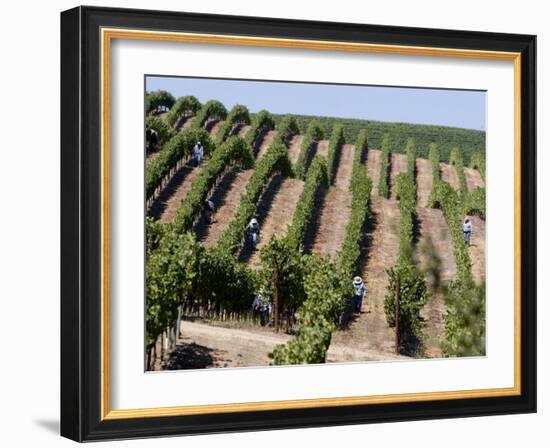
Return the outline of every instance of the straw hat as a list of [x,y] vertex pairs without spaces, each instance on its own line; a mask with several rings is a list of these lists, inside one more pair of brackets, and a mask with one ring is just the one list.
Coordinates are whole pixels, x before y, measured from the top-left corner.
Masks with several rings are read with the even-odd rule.
[[360,276],[356,276],[355,278],[354,276],[353,283],[355,285],[360,285],[362,282],[362,278]]

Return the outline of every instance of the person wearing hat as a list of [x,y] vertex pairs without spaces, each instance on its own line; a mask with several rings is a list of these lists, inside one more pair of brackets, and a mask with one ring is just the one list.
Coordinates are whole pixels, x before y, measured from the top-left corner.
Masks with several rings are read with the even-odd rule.
[[256,248],[256,245],[259,233],[259,224],[256,218],[254,217],[253,217],[248,224],[245,229],[248,234],[249,235],[253,250],[257,249]]
[[353,280],[354,298],[353,296],[354,308],[356,313],[360,313],[361,311],[363,297],[366,291],[365,284],[360,276],[356,276]]
[[196,160],[196,165],[198,166],[201,164],[203,156],[203,149],[202,145],[200,141],[197,141],[196,145],[195,145],[193,150],[194,154],[195,162]]
[[463,223],[463,237],[466,245],[470,247],[471,240],[472,228],[472,224],[470,220],[466,217]]

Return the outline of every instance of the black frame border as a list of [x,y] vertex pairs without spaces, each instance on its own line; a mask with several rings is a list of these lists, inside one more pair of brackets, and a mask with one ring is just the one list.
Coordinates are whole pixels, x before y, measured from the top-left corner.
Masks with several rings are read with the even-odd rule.
[[[536,36],[526,35],[295,20],[95,7],[78,7],[61,13],[61,329],[61,435],[77,441],[82,441],[307,427],[536,412],[536,302],[537,298],[536,281]],[[100,146],[101,64],[100,31],[102,27],[267,37],[375,43],[398,45],[517,52],[521,54],[521,395],[516,396],[317,408],[112,420],[101,420],[101,360],[100,356],[101,312],[101,246],[101,153]]]

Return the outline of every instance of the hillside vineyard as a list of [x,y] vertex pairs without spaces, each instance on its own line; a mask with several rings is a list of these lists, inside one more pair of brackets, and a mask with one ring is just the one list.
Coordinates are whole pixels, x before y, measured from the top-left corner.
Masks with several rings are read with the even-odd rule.
[[[324,117],[274,116],[265,110],[252,115],[240,104],[229,111],[216,100],[201,105],[195,97],[181,97],[167,112],[151,111],[146,120],[147,133],[154,130],[159,139],[156,145],[147,144],[146,159],[146,363],[149,370],[383,360],[408,357],[472,356],[485,353],[485,132],[430,126],[345,120]],[[366,291],[359,313],[352,310],[352,281],[356,275],[364,280]],[[251,306],[258,293],[273,307],[267,325]],[[260,233],[254,249],[244,229],[253,217],[259,222]],[[469,247],[463,240],[462,222],[468,217],[473,228]],[[198,165],[195,160],[194,146],[200,140],[205,157]],[[215,205],[212,212],[205,206],[207,199]]]

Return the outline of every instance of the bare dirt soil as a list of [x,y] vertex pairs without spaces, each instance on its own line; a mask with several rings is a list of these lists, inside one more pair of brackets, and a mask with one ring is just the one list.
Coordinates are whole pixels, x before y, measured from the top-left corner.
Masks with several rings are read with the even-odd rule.
[[175,126],[176,132],[183,132],[191,127],[193,120],[194,117],[190,116],[181,116]]
[[218,241],[231,222],[240,203],[241,196],[245,191],[247,185],[255,170],[245,170],[235,167],[226,173],[212,193],[211,198],[216,207],[216,212],[214,216],[214,222],[209,224],[204,216],[200,218],[195,228],[197,238],[201,241],[208,247],[213,247]]
[[[367,230],[366,235],[365,259],[363,260],[362,275],[366,285],[366,293],[363,303],[361,314],[353,316],[346,329],[334,331],[329,351],[328,360],[339,359],[332,355],[334,345],[341,345],[364,351],[373,351],[379,354],[383,358],[388,358],[395,353],[394,343],[395,339],[395,331],[387,326],[384,310],[384,301],[388,280],[386,270],[397,262],[399,240],[398,231],[400,218],[397,200],[391,199],[385,199],[373,194],[371,198],[371,207],[374,217]],[[354,361],[370,360],[359,358]]]
[[230,134],[231,135],[237,135],[242,138],[244,138],[250,129],[251,127],[250,125],[240,124],[239,124],[235,126]]
[[331,185],[325,195],[321,208],[316,212],[319,216],[317,220],[318,225],[315,231],[315,238],[312,245],[312,252],[319,255],[326,256],[334,256],[340,251],[346,235],[346,228],[351,212],[352,195],[349,189],[353,167],[354,153],[354,146],[349,144],[345,144],[338,153],[336,163],[337,167],[333,185]]
[[208,120],[205,126],[205,128],[210,134],[211,138],[215,138],[218,131],[223,121],[215,120]]
[[402,154],[396,154],[392,153],[390,159],[390,186],[392,197],[395,196],[395,184],[397,176],[401,173],[407,172],[407,159],[406,155]]
[[441,163],[440,164],[441,179],[449,184],[453,189],[458,190],[459,188],[459,183],[458,176],[456,171],[455,166],[449,164]]
[[257,147],[255,151],[255,155],[256,159],[261,158],[272,144],[277,134],[277,130],[269,130],[263,134],[261,138],[259,139],[260,143],[256,145]]
[[289,158],[294,165],[297,161],[300,153],[301,146],[304,136],[302,135],[294,135],[288,144],[288,152]]
[[464,168],[464,171],[466,179],[467,187],[468,191],[471,191],[478,187],[483,188],[485,184],[481,175],[477,170],[469,168]]
[[378,196],[378,189],[380,174],[381,151],[376,149],[369,149],[367,155],[367,172],[373,183],[371,192],[372,196]]
[[431,161],[424,159],[416,159],[416,169],[417,191],[417,195],[418,203],[419,207],[426,207],[431,193],[433,183],[432,166]]
[[476,284],[479,285],[485,281],[485,259],[486,255],[485,246],[485,221],[478,216],[470,216],[469,217],[472,223],[471,245],[469,249],[469,252],[472,264],[472,273]]
[[261,248],[268,244],[272,236],[283,237],[286,233],[289,225],[291,224],[298,200],[303,190],[304,182],[300,180],[291,178],[287,178],[277,175],[271,180],[269,185],[262,197],[257,208],[257,218],[260,224],[261,232],[256,251],[252,253],[248,250],[244,250],[241,255],[241,259],[248,262],[253,267],[259,267],[260,259],[259,255]]
[[198,168],[194,164],[193,160],[187,164],[180,168],[164,188],[151,207],[148,214],[152,217],[159,220],[163,223],[171,222],[174,218],[182,200],[190,190],[193,182],[204,166],[205,160]]

